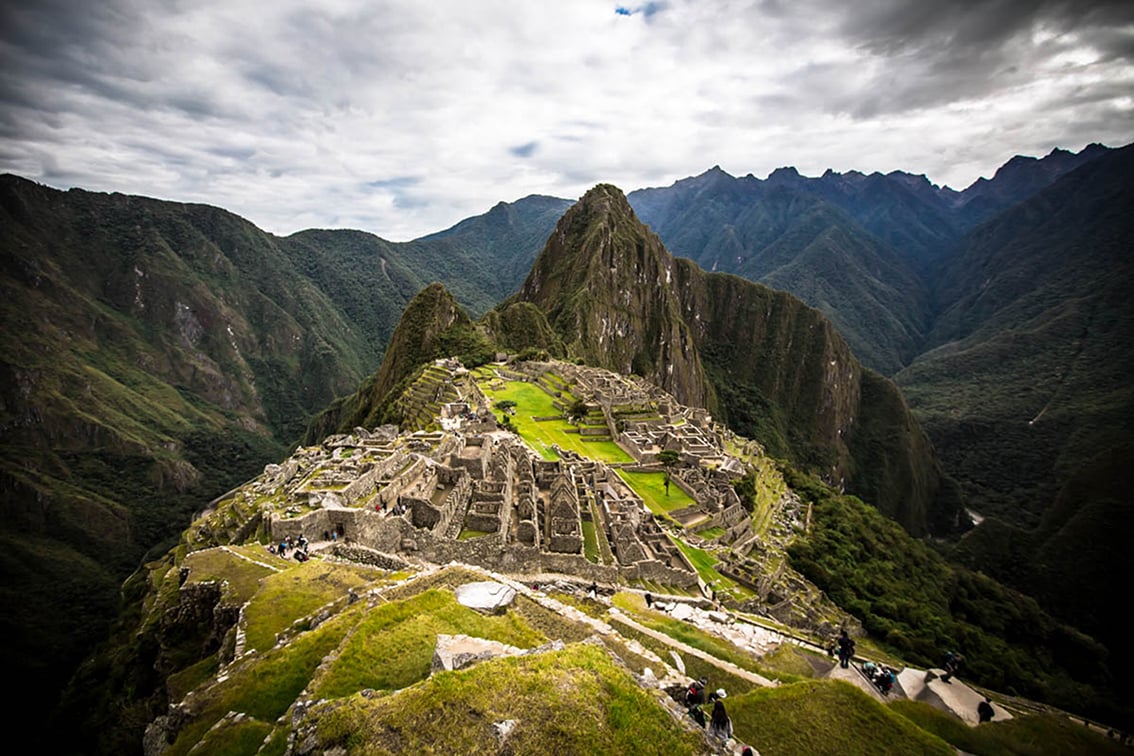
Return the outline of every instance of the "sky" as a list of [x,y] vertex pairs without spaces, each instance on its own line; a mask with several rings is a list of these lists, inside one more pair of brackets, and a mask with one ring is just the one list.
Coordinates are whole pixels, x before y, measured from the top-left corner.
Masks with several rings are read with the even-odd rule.
[[610,182],[625,190],[667,185],[717,165],[734,175],[764,177],[782,165],[816,177],[828,169],[922,173],[935,183],[962,189],[1018,154],[1041,156],[1058,147],[1076,151],[1095,141],[1115,148],[1134,141],[1134,1],[1034,0],[662,0],[640,4],[585,0],[394,0],[0,0],[0,169],[58,188],[76,187],[219,205],[278,235],[308,228],[358,228],[397,242],[419,237],[532,193],[575,199],[596,183]]

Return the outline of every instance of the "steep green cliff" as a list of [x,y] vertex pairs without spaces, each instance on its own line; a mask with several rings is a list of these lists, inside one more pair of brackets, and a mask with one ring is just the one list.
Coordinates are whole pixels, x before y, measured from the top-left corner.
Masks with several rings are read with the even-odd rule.
[[688,260],[675,259],[639,221],[618,188],[600,184],[565,214],[514,300],[530,302],[540,308],[565,344],[568,356],[623,373],[636,373],[660,385],[685,403],[708,408],[739,432],[758,439],[774,452],[820,472],[827,480],[862,494],[914,534],[949,530],[959,523],[960,501],[946,481],[929,443],[892,383],[877,375],[867,374],[826,317],[792,296],[731,275],[706,273]]

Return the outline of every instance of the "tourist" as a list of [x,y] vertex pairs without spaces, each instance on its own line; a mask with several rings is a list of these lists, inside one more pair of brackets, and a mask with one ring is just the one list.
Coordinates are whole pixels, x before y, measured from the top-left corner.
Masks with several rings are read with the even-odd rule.
[[991,703],[990,698],[986,697],[978,706],[978,715],[980,723],[991,721],[993,718],[995,713]]
[[688,712],[692,719],[696,722],[703,728],[705,728],[707,723],[705,715],[701,707],[697,705],[693,705],[688,708]]
[[707,683],[707,678],[703,677],[698,680],[693,681],[690,685],[686,693],[686,697],[685,702],[687,706],[699,706],[705,702],[705,695],[704,690]]
[[652,608],[653,600],[651,593],[647,592],[645,595],[645,601],[648,608]]
[[838,654],[841,668],[848,668],[850,660],[853,658],[855,651],[855,644],[853,640],[849,638],[847,631],[842,629],[838,641]]
[[728,740],[732,735],[732,725],[722,700],[718,699],[714,703],[709,725],[709,733],[724,741]]
[[952,677],[956,675],[964,661],[963,655],[949,651],[946,655],[944,668],[946,673],[941,678],[943,682],[950,683]]

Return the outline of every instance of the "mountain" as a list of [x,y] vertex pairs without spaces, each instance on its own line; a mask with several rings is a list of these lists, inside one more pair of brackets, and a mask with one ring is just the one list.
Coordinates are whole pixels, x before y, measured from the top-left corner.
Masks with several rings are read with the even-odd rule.
[[1093,142],[1077,153],[1057,148],[1042,158],[1017,155],[997,170],[992,179],[981,178],[957,195],[953,203],[962,228],[968,230],[1038,193],[1072,170],[1107,153],[1109,148]]
[[[572,202],[568,200],[540,195],[532,195],[512,203],[500,202],[485,214],[464,220],[447,230],[423,237],[417,242],[420,247],[437,249],[442,257],[460,255],[469,261],[471,270],[488,278],[480,288],[492,294],[491,300],[470,308],[471,313],[478,317],[515,291],[528,272],[535,257],[542,248],[556,223]],[[448,277],[442,279],[462,303],[467,301],[454,286],[454,281]]]
[[623,373],[635,372],[662,387],[683,402],[707,408],[731,427],[764,443],[772,453],[786,455],[859,493],[915,533],[955,527],[958,504],[932,453],[931,447],[893,384],[863,368],[831,323],[818,312],[789,295],[734,276],[704,272],[692,262],[671,256],[658,238],[639,221],[620,190],[603,184],[586,194],[562,219],[514,300],[537,305],[564,342],[568,356]]
[[465,306],[484,311],[517,285],[501,274],[515,257],[534,256],[539,244],[524,250],[523,239],[546,236],[554,224],[555,203],[539,197],[496,206],[483,222],[472,218],[443,238],[395,244],[363,232],[311,230],[280,239],[219,208],[76,190],[60,192],[8,174],[0,178],[0,310],[4,324],[0,354],[0,490],[4,492],[0,522],[4,583],[1,600],[7,668],[29,681],[28,707],[43,707],[115,612],[120,581],[153,549],[164,548],[205,503],[276,459],[298,440],[313,415],[356,388],[376,367],[408,301],[437,276],[459,293]]
[[[566,335],[594,345],[595,331],[557,331],[533,301],[498,302],[518,288],[569,201],[536,196],[509,203],[426,238],[398,245],[365,232],[312,230],[277,238],[220,209],[75,190],[59,192],[13,176],[0,176],[0,278],[4,332],[0,363],[0,488],[3,492],[5,659],[12,674],[29,682],[16,719],[53,697],[59,682],[113,614],[120,580],[146,555],[170,542],[193,511],[284,453],[316,412],[375,373],[407,302],[436,279],[481,322],[450,335],[469,348],[567,355]],[[669,187],[632,193],[631,200],[667,244],[706,265],[791,289],[827,314],[865,364],[898,376],[939,449],[959,471],[986,524],[963,542],[959,555],[1096,626],[1095,593],[1075,590],[1074,577],[1093,570],[1095,548],[1123,531],[1127,499],[1114,485],[1128,458],[1124,312],[1120,290],[1126,269],[1094,255],[1131,237],[1113,216],[1130,205],[1127,194],[1095,192],[1094,180],[1120,181],[1103,173],[1064,185],[1115,152],[1094,144],[1082,152],[1014,159],[992,178],[958,193],[909,174],[828,174],[811,180],[785,168],[764,182],[715,170]],[[752,352],[733,330],[710,328],[686,317],[690,299],[717,307],[714,319],[760,334],[760,306],[775,316],[769,330],[794,334],[766,357],[781,359],[800,344],[812,357],[831,353],[840,369],[851,364],[817,318],[735,280],[698,277],[681,261],[653,264],[651,243],[642,240],[642,260],[654,274],[684,275],[685,294],[633,293],[630,279],[576,277],[648,307],[650,328],[632,353],[612,354],[612,364],[661,376],[668,356],[688,390],[780,451],[875,501],[895,501],[899,490],[920,492],[887,511],[915,524],[931,499],[956,500],[956,490],[932,490],[941,477],[923,464],[926,439],[886,380],[863,369],[857,406],[890,405],[888,410],[852,415],[853,397],[839,389],[807,395],[823,381],[732,358]],[[559,308],[560,324],[585,326],[586,295],[576,286],[574,305]],[[1100,566],[1122,568],[1121,549],[1107,546]],[[1053,402],[1025,432],[1016,418],[1037,418],[1039,393]],[[748,314],[728,311],[729,298],[755,302]],[[988,278],[1007,310],[980,293]],[[840,413],[812,425],[828,403]],[[1021,555],[1014,566],[992,552]],[[1039,553],[1035,570],[1018,569]],[[1032,294],[1017,291],[1035,278]],[[1028,223],[1048,233],[1024,233]]]
[[[518,347],[543,349],[625,374],[637,373],[686,403],[706,408],[739,432],[757,439],[776,455],[786,456],[861,494],[914,533],[945,532],[957,527],[960,517],[956,488],[942,472],[928,441],[892,383],[862,367],[829,321],[790,295],[733,276],[705,273],[690,261],[672,257],[657,238],[638,221],[622,193],[615,187],[599,184],[563,215],[518,293],[480,325],[496,343],[506,338]],[[453,298],[432,288],[404,316],[390,350],[421,359],[444,356],[435,346],[454,324],[476,342],[475,329],[453,310]],[[316,423],[307,440],[335,429],[343,433],[364,419],[386,418],[395,383],[410,376],[413,360],[399,361],[400,368],[389,367]],[[525,329],[539,336],[530,343],[500,325],[504,314],[528,305]],[[547,325],[531,326],[539,321],[532,305]]]
[[478,330],[472,320],[442,284],[435,283],[419,292],[408,304],[392,336],[380,369],[363,382],[356,392],[337,400],[313,421],[305,436],[306,443],[316,443],[332,433],[357,427],[372,427],[389,422],[400,422],[402,418],[389,417],[388,398],[399,395],[404,391],[407,381],[432,360],[459,355],[470,365],[482,364],[494,356],[493,346]]
[[[959,475],[974,510],[1004,523],[964,550],[970,562],[1044,599],[1046,607],[1115,642],[1123,624],[1107,607],[1104,586],[1134,579],[1130,560],[1120,545],[1133,537],[1129,488],[1114,484],[1128,477],[1134,433],[1134,360],[1128,347],[1134,340],[1134,260],[1129,252],[1134,226],[1129,208],[1134,206],[1134,146],[1110,152],[1065,175],[1050,187],[969,233],[954,261],[943,270],[935,291],[942,312],[927,339],[932,347],[895,378],[936,443],[948,469]],[[1099,583],[1069,578],[1083,572],[1111,577]],[[1015,564],[1003,554],[1027,554]]]
[[4,323],[0,365],[0,397],[4,429],[0,452],[0,537],[3,567],[4,662],[28,684],[20,705],[41,706],[103,630],[116,608],[119,584],[151,548],[168,545],[198,507],[282,454],[309,414],[358,383],[366,345],[322,292],[296,273],[274,240],[242,219],[215,208],[77,191],[62,193],[11,176],[0,178],[0,311]]
[[736,179],[717,167],[668,187],[637,190],[629,194],[630,204],[673,254],[690,258],[709,271],[729,272],[793,293],[831,318],[864,364],[888,376],[898,372],[922,352],[936,313],[930,287],[967,230],[1052,184],[1062,175],[1109,152],[1102,145],[1091,145],[1076,154],[1057,149],[1043,159],[1015,157],[990,180],[982,179],[961,192],[931,184],[926,177],[895,171],[888,174],[828,171],[818,178],[804,177],[793,168],[779,168],[762,181],[750,175]]

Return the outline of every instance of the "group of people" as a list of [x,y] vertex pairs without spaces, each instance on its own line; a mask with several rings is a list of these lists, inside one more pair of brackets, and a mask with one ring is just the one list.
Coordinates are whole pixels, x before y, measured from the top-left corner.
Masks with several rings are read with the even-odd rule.
[[289,535],[282,539],[278,545],[273,544],[269,546],[269,552],[277,554],[284,559],[288,558],[288,551],[292,552],[294,558],[300,562],[305,562],[310,558],[309,551],[309,543],[307,538],[302,533],[295,538]]
[[[733,726],[724,704],[724,699],[728,697],[726,691],[722,688],[706,693],[707,678],[702,678],[692,681],[685,693],[685,703],[690,717],[713,736],[725,743],[733,737]],[[753,750],[747,745],[741,752],[742,756],[753,756]],[[712,705],[710,716],[706,718],[703,706],[707,703]]]
[[[726,691],[722,687],[706,694],[707,678],[703,677],[690,683],[685,695],[685,704],[691,717],[703,727],[707,727],[710,734],[715,736],[724,741],[732,737],[732,724],[724,705],[723,699],[727,697]],[[711,703],[713,707],[709,719],[706,719],[703,707],[706,703]]]
[[862,667],[862,671],[873,684],[885,695],[891,691],[896,681],[894,670],[890,667],[876,664],[871,661],[866,661]]
[[374,505],[375,511],[384,514],[388,513],[397,516],[403,515],[407,510],[406,505],[399,501],[395,503],[393,507],[388,507],[386,501],[382,501]]

